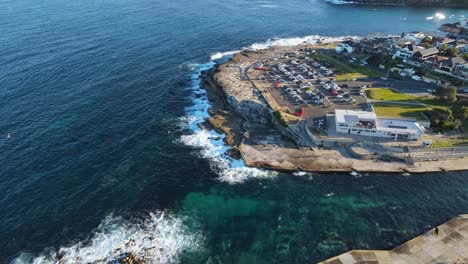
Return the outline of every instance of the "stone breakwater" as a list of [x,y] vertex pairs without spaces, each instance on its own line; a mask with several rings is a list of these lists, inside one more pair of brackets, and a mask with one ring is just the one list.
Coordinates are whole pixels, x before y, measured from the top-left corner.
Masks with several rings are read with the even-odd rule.
[[[213,129],[219,133],[226,134],[225,144],[233,147],[227,154],[236,159],[242,158],[247,166],[260,167],[281,171],[331,171],[340,172],[353,170],[363,172],[426,172],[464,170],[468,169],[468,158],[442,159],[427,161],[412,160],[400,153],[394,154],[387,151],[379,155],[370,155],[362,154],[362,141],[349,140],[337,141],[314,137],[307,128],[304,121],[284,127],[278,124],[273,114],[272,105],[261,90],[248,78],[247,72],[253,68],[254,63],[264,58],[277,56],[287,51],[291,47],[276,47],[258,51],[243,51],[234,55],[228,62],[217,65],[208,71],[202,72],[202,88],[206,89],[208,98],[212,106],[208,111],[210,116],[204,122],[199,124],[200,128],[209,130]],[[372,158],[374,157],[385,157],[385,159]]]

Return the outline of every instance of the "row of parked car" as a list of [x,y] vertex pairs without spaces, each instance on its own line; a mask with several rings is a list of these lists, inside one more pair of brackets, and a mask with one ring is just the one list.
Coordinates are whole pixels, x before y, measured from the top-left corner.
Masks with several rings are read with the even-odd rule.
[[305,100],[301,97],[300,92],[300,90],[296,90],[291,88],[287,86],[284,86],[283,88],[285,91],[293,101],[294,102],[297,104],[306,104]]

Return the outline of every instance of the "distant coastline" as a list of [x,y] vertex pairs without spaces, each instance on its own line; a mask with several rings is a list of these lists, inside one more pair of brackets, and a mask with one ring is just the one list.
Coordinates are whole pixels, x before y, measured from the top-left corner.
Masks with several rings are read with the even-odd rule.
[[361,4],[384,5],[397,5],[418,6],[429,6],[452,7],[463,7],[468,8],[468,0],[326,0],[329,2],[335,4]]

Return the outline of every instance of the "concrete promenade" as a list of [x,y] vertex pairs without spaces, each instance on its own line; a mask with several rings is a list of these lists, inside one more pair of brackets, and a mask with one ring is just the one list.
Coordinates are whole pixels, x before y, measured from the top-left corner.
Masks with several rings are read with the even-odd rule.
[[360,263],[385,264],[427,264],[431,263],[446,264],[464,264],[468,263],[468,213],[454,218],[438,227],[439,231],[438,235],[434,234],[432,230],[425,233],[391,250],[353,250],[327,260],[319,263],[321,264],[356,264]]

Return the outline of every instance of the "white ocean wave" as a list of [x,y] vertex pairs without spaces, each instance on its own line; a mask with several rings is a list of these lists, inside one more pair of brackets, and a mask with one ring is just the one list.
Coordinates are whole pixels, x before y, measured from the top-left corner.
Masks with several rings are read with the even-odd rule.
[[[219,176],[219,180],[231,183],[239,183],[254,178],[264,178],[275,177],[279,173],[262,169],[246,167],[243,160],[235,160],[225,154],[230,148],[230,146],[225,146],[223,140],[225,136],[219,134],[214,131],[203,131],[198,127],[198,123],[203,122],[205,118],[209,117],[208,110],[211,106],[206,95],[198,97],[193,96],[193,106],[186,108],[187,116],[180,119],[184,124],[183,126],[189,129],[192,133],[188,135],[183,135],[180,140],[183,144],[197,148],[201,157],[209,160],[212,170],[216,172]],[[358,37],[342,36],[344,37],[327,37],[316,35],[291,38],[276,38],[267,40],[267,41],[253,44],[240,50],[229,51],[225,52],[219,52],[211,55],[209,63],[204,64],[200,64],[198,69],[192,76],[191,92],[195,94],[200,86],[200,80],[199,76],[203,70],[207,70],[211,68],[215,65],[215,61],[221,59],[226,59],[243,50],[255,50],[266,49],[275,46],[294,46],[302,44],[307,44],[314,45],[318,43],[327,43],[344,40],[346,38],[350,38],[357,39]]]
[[338,5],[349,4],[356,4],[351,1],[335,0],[326,0],[327,2]]
[[268,39],[267,41],[255,43],[251,45],[240,50],[229,51],[225,52],[218,52],[211,55],[210,60],[213,61],[223,58],[231,56],[244,50],[256,50],[267,49],[272,47],[291,46],[295,46],[303,44],[315,45],[319,43],[328,43],[332,42],[341,41],[347,38],[359,39],[357,36],[351,36],[331,37],[316,35],[308,35],[310,36],[287,38],[278,38]]
[[212,55],[211,54],[210,60],[212,61],[220,59],[224,57],[233,55],[239,52],[241,52],[241,50],[236,50],[234,51],[222,52],[218,52]]
[[62,247],[57,251],[50,250],[38,256],[34,256],[24,253],[14,260],[12,264],[29,263],[102,263],[114,263],[122,258],[130,252],[140,259],[144,260],[148,263],[178,263],[181,254],[187,251],[193,251],[201,249],[203,240],[202,236],[198,234],[189,233],[186,227],[181,219],[168,213],[160,212],[155,213],[151,213],[147,218],[139,221],[130,222],[120,217],[110,215],[106,217],[89,239],[85,241],[81,241],[70,246]]

